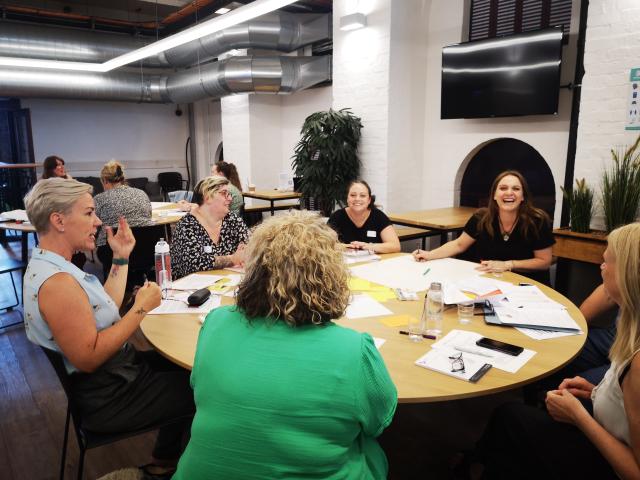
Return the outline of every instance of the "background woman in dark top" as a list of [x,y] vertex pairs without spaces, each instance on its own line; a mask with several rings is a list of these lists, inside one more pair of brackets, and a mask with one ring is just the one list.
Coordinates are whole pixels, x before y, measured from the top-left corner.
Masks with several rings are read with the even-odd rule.
[[54,177],[58,177],[68,179],[72,177],[66,173],[65,168],[65,163],[63,159],[57,156],[53,155],[45,158],[43,165],[43,170],[42,179],[45,179]]
[[376,253],[392,253],[401,251],[399,239],[388,217],[381,211],[374,206],[375,197],[371,195],[371,189],[365,181],[355,180],[348,186],[347,207],[333,213],[327,222],[338,234],[339,239],[347,248],[358,249],[366,249]]
[[546,213],[532,205],[530,191],[524,178],[518,171],[510,170],[501,173],[493,182],[490,192],[491,200],[488,207],[478,210],[465,225],[464,232],[457,238],[431,251],[416,250],[412,253],[416,260],[421,261],[455,256],[469,249],[473,244],[477,243],[476,253],[481,265],[478,270],[499,272],[507,270],[516,270],[542,283],[549,284],[549,269],[552,257],[552,246],[555,242],[552,233],[551,221]]

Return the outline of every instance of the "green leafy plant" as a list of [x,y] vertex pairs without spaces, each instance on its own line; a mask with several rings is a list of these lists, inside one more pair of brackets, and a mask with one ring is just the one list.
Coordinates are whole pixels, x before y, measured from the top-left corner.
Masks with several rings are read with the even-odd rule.
[[625,150],[621,148],[611,150],[613,162],[610,168],[604,171],[602,182],[602,201],[607,233],[618,227],[635,221],[640,200],[640,153],[638,149],[640,142],[640,135],[633,145]]
[[566,190],[561,187],[565,200],[568,202],[570,214],[570,222],[571,230],[575,232],[586,233],[590,233],[590,226],[593,210],[594,193],[592,189],[586,185],[585,178],[578,180],[576,178],[576,188],[572,190]]
[[332,110],[313,113],[306,118],[301,130],[301,138],[294,151],[292,165],[295,175],[301,178],[298,189],[305,199],[313,199],[325,216],[331,215],[337,201],[342,207],[346,199],[346,189],[348,184],[359,177],[361,163],[357,155],[357,150],[362,128],[361,119],[353,114],[348,107],[337,111]]

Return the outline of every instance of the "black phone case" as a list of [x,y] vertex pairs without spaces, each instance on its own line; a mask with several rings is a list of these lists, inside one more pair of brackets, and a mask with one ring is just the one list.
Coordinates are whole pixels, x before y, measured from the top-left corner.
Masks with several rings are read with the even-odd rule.
[[190,306],[199,306],[206,302],[209,298],[211,294],[210,290],[207,287],[202,289],[198,290],[193,293],[188,297],[187,301]]
[[513,356],[518,356],[523,352],[524,348],[516,345],[505,343],[507,342],[502,342],[511,347],[518,349],[517,354],[516,352],[501,348],[499,346],[487,344],[481,341],[484,339],[479,339],[475,344],[481,347],[493,350]]

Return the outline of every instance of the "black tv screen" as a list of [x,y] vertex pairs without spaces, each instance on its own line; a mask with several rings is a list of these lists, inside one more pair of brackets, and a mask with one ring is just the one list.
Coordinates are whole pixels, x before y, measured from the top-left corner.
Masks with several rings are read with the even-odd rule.
[[447,46],[443,48],[442,62],[441,119],[467,118],[476,118],[557,113],[558,105],[563,27],[553,27],[540,30],[507,36]]

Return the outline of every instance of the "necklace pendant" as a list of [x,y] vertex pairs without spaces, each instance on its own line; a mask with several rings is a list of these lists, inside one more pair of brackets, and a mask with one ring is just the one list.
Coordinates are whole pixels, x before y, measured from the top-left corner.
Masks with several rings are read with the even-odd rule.
[[510,237],[509,234],[505,233],[504,232],[503,239],[506,243],[508,241]]

